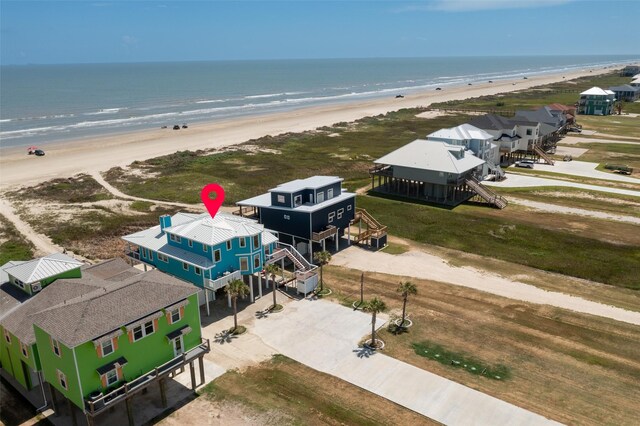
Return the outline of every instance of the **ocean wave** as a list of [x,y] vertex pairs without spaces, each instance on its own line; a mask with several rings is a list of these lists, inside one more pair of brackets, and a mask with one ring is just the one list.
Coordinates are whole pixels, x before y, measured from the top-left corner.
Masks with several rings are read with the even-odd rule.
[[99,111],[91,112],[84,113],[83,115],[89,115],[89,116],[93,115],[114,114],[115,114],[121,111],[129,109],[126,107],[120,107],[118,108],[110,108],[100,109]]

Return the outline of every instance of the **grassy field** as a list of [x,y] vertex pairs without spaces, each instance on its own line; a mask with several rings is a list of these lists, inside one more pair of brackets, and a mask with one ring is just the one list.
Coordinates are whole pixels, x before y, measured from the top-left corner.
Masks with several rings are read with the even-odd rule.
[[526,188],[494,188],[495,191],[508,198],[519,198],[562,206],[570,207],[621,215],[640,217],[640,198],[610,193],[605,193],[597,191],[590,191],[577,188],[565,187],[528,187]]
[[311,369],[295,361],[277,354],[272,359],[257,366],[251,367],[242,372],[230,371],[206,386],[201,392],[202,396],[221,403],[232,403],[240,406],[243,412],[261,414],[270,420],[264,424],[310,425],[380,425],[413,424],[436,425],[437,423],[387,400],[332,376]]
[[[543,170],[509,167],[508,169],[508,173],[539,177],[578,183],[590,185],[626,189],[640,191],[640,184],[601,179],[566,174]],[[613,172],[609,172],[614,176]]]
[[183,152],[142,162],[134,162],[128,172],[119,168],[110,170],[105,177],[112,184],[127,194],[145,198],[193,203],[200,203],[199,193],[203,185],[210,182],[218,182],[226,189],[225,204],[232,205],[239,200],[257,195],[283,182],[315,175],[339,175],[345,179],[345,186],[352,191],[368,182],[368,172],[373,160],[403,145],[440,128],[458,125],[468,120],[467,115],[453,115],[430,119],[415,117],[422,109],[407,109],[381,116],[367,118],[351,123],[341,123],[312,132],[263,137],[222,152]]
[[[584,91],[594,86],[606,88],[617,85],[630,83],[630,77],[619,77],[616,72],[597,76],[588,76],[574,80],[561,82],[526,90],[503,94],[485,96],[464,100],[459,100],[432,104],[431,108],[455,108],[504,111],[508,113],[520,109],[531,109],[553,103],[560,103],[568,105],[573,105],[578,101],[580,92]],[[640,113],[640,103],[626,103],[624,112]],[[582,123],[583,116],[578,116],[578,122]]]
[[[632,138],[640,138],[640,117],[634,117],[613,115],[605,116],[589,116],[579,115],[578,120],[585,130],[592,130],[609,135],[615,135]],[[635,103],[632,105],[640,105],[640,103]],[[599,137],[596,133],[593,137]],[[637,113],[640,111],[634,111]]]
[[[533,215],[524,209],[518,210],[515,205],[500,211],[480,205],[464,205],[452,210],[398,199],[373,196],[360,196],[357,201],[358,205],[368,211],[382,223],[388,225],[390,233],[410,240],[488,256],[545,270],[633,289],[640,289],[636,271],[640,256],[640,244],[634,236],[634,244],[619,244],[630,235],[637,235],[637,226],[569,216],[540,213]],[[611,233],[614,228],[619,238],[611,242]],[[568,221],[563,229],[562,220]]]
[[[579,157],[580,161],[594,162],[602,164],[610,164],[625,165],[636,169],[640,169],[640,143],[636,144],[617,144],[613,143],[609,144],[597,143],[579,143],[572,146],[579,148],[589,149]],[[640,126],[640,122],[637,124]]]
[[33,245],[22,236],[13,225],[5,217],[0,215],[0,266],[11,260],[29,260],[33,258]]
[[[640,391],[640,327],[545,306],[522,303],[470,289],[423,280],[411,280],[418,288],[418,295],[409,297],[407,311],[413,324],[406,333],[394,334],[384,329],[378,334],[387,343],[383,353],[566,424],[603,425],[632,425],[637,419],[637,397]],[[487,366],[501,366],[510,373],[504,381],[473,374],[459,366],[442,363],[416,353],[415,346],[426,343],[441,347],[458,359],[475,360]],[[402,277],[367,272],[365,279],[365,298],[378,296],[386,302],[392,315],[401,313],[402,300],[395,290]],[[325,279],[334,292],[334,297],[346,305],[359,298],[360,271],[329,266],[325,270]]]

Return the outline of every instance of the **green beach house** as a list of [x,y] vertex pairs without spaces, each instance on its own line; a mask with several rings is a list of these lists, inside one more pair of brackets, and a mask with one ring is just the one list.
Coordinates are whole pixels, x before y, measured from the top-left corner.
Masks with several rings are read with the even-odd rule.
[[63,278],[78,278],[82,275],[80,269],[83,263],[61,253],[55,253],[53,254],[28,261],[11,261],[1,267],[3,271],[8,277],[8,281],[30,295],[34,294],[41,290],[53,281]]
[[585,115],[608,115],[612,114],[615,100],[615,93],[610,90],[605,90],[598,87],[594,87],[581,93],[578,105],[578,113]]
[[2,369],[27,390],[46,383],[42,390],[56,412],[61,401],[67,400],[74,422],[78,408],[91,424],[96,416],[121,401],[127,402],[130,423],[133,422],[131,399],[135,394],[153,383],[160,382],[162,394],[163,380],[170,374],[188,364],[192,370],[192,387],[195,387],[194,361],[199,360],[201,381],[203,374],[202,356],[209,350],[208,342],[202,343],[197,290],[191,285],[155,270],[144,272],[129,266],[121,259],[113,259],[100,264],[82,268],[82,278],[58,280],[35,296],[23,302],[0,320],[3,334]]

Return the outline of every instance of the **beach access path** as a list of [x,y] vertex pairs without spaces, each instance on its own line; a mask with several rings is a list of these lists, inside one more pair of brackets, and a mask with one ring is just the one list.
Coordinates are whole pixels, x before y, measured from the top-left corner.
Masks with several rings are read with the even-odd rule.
[[55,178],[65,178],[80,173],[102,172],[118,166],[123,167],[136,160],[141,161],[173,153],[180,150],[212,149],[240,143],[268,135],[276,135],[288,132],[302,132],[344,121],[352,121],[365,117],[383,114],[405,108],[427,106],[434,102],[441,102],[521,90],[541,85],[609,72],[611,69],[594,69],[562,74],[535,76],[525,80],[502,80],[471,86],[446,87],[441,90],[410,94],[400,99],[393,97],[303,108],[290,111],[229,119],[215,122],[190,124],[188,129],[177,131],[169,129],[157,129],[119,134],[106,137],[60,142],[42,145],[46,152],[46,156],[40,157],[29,156],[24,148],[4,148],[0,157],[0,192],[14,187],[36,184]]
[[589,217],[639,225],[640,225],[640,217],[620,215],[599,211],[564,206],[555,204],[532,201],[520,198],[515,198],[510,196],[508,201],[512,204],[518,204],[534,210],[552,213],[556,213],[574,215]]
[[535,286],[508,279],[496,274],[470,267],[453,267],[440,257],[419,251],[413,250],[397,255],[388,254],[383,252],[370,252],[354,245],[333,255],[331,262],[332,266],[342,266],[363,271],[373,272],[438,281],[444,283],[471,288],[507,298],[531,303],[547,305],[582,313],[604,317],[640,326],[640,312],[631,311],[563,293],[544,290]]
[[[282,354],[314,369],[335,376],[405,407],[447,425],[544,425],[559,424],[542,416],[383,354],[358,346],[358,342],[371,333],[371,315],[326,301],[309,299],[287,303],[284,313],[255,321],[250,332],[259,336],[260,340]],[[387,315],[379,314],[375,326],[380,329],[388,319]]]

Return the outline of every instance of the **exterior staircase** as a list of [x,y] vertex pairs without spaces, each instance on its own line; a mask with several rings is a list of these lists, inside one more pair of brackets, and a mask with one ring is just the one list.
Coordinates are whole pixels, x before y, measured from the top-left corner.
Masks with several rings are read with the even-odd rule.
[[503,197],[495,193],[482,184],[474,177],[471,177],[465,180],[465,182],[475,193],[486,201],[490,204],[500,209],[504,209],[508,204],[507,200]]
[[488,163],[487,162],[488,168],[495,176],[495,181],[499,181],[503,180],[506,176],[504,170],[498,165],[490,164],[492,163]]
[[356,212],[354,218],[351,222],[351,226],[360,222],[364,222],[367,226],[366,230],[358,235],[355,240],[357,242],[365,241],[372,237],[377,238],[382,237],[387,234],[387,227],[381,224],[371,215],[364,209],[356,208]]
[[266,264],[272,264],[284,258],[288,259],[294,264],[296,275],[310,276],[310,273],[316,273],[317,266],[312,264],[291,245],[284,243],[278,242],[275,250],[268,257]]
[[536,154],[540,156],[545,162],[551,165],[554,165],[555,161],[540,147],[538,145],[534,145],[533,149]]

